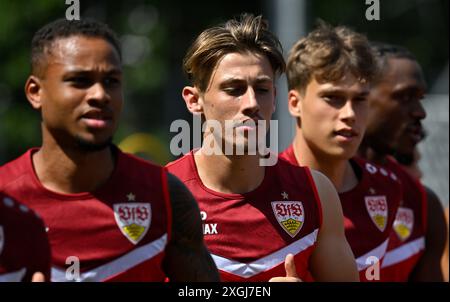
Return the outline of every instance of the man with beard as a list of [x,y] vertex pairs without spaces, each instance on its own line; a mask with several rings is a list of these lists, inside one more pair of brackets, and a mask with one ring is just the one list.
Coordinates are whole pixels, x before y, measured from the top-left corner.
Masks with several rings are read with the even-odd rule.
[[25,84],[25,94],[32,107],[41,113],[42,147],[31,149],[22,156],[0,168],[0,189],[13,198],[20,200],[39,214],[46,224],[52,252],[52,281],[163,281],[168,277],[174,281],[218,281],[217,270],[203,242],[200,215],[196,202],[181,182],[162,168],[122,152],[110,142],[116,129],[123,102],[121,55],[120,47],[115,35],[105,24],[87,20],[77,21],[57,20],[41,28],[32,39],[31,62],[32,71]]
[[426,88],[424,77],[420,66],[412,54],[407,50],[401,47],[380,43],[373,43],[373,47],[380,62],[381,74],[378,81],[373,85],[369,98],[370,107],[367,130],[359,151],[362,156],[392,170],[401,180],[403,188],[403,201],[397,213],[387,252],[382,266],[381,277],[382,281],[442,281],[442,274],[440,266],[440,261],[444,248],[446,235],[444,214],[441,203],[432,191],[422,186],[420,182],[402,168],[392,155],[396,155],[403,163],[410,162],[414,157],[414,147],[424,137],[421,122],[426,116],[421,100],[424,95]]

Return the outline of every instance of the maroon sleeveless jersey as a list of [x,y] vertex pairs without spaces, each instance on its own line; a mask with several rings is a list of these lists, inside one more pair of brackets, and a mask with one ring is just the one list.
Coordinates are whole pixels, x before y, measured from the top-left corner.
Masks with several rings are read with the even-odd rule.
[[[394,219],[401,200],[401,185],[396,175],[390,171],[368,162],[360,158],[354,158],[350,162],[357,175],[359,175],[359,182],[353,189],[339,194],[344,216],[345,235],[356,259],[358,269],[361,281],[381,281],[381,272],[378,278],[369,273],[373,271],[374,265],[378,266],[378,272],[386,253]],[[292,145],[279,155],[294,165],[298,165]]]
[[219,270],[223,281],[267,281],[271,278],[285,276],[284,261],[287,254],[292,252],[299,277],[305,281],[313,281],[309,265],[309,259],[316,245],[317,237],[320,228],[322,212],[316,188],[309,169],[293,166],[282,160],[278,160],[277,164],[266,168],[263,182],[253,191],[243,194],[227,194],[214,191],[206,187],[199,177],[192,150],[189,154],[167,165],[168,171],[180,178],[193,194],[198,202],[202,217],[204,238],[207,246]]
[[425,242],[426,226],[427,208],[426,193],[420,182],[413,177],[405,170],[392,158],[388,158],[386,167],[394,171],[398,175],[403,187],[403,199],[401,205],[398,210],[391,235],[387,253],[382,268],[382,281],[397,282],[407,282],[412,271],[425,250]]
[[22,156],[0,168],[0,189],[10,196],[22,201],[40,215],[48,229],[48,235],[52,251],[52,281],[164,281],[166,277],[161,266],[163,256],[170,234],[171,214],[169,203],[165,169],[124,153],[114,147],[117,160],[115,169],[109,180],[96,191],[76,194],[62,194],[51,191],[42,186],[34,171],[32,156],[38,149],[32,149]]
[[17,202],[1,193],[0,194],[0,282],[9,282],[30,281],[35,272],[40,272],[44,274],[46,281],[50,281],[51,256],[49,243],[43,222],[34,212],[26,206]]

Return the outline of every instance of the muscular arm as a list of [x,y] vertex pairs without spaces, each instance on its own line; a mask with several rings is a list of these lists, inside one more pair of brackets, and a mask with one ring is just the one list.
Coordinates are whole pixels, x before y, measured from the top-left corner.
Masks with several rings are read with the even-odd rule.
[[346,239],[344,231],[344,221],[343,214],[338,195],[331,182],[322,174],[316,171],[311,171],[313,177],[317,187],[322,206],[322,213],[323,219],[322,226],[318,235],[317,246],[311,257],[310,263],[312,275],[316,281],[346,281],[355,282],[359,281],[359,277],[354,256]]
[[201,224],[200,212],[197,204],[192,195],[182,182],[172,175],[168,173],[168,180],[170,197],[172,209],[172,237],[166,249],[166,254],[163,263],[163,267],[167,275],[171,281],[179,282],[202,281],[220,281],[219,275],[216,266],[205,245],[203,239],[203,234]]
[[425,251],[424,253],[416,265],[410,277],[410,281],[414,281],[443,282],[443,274],[441,268],[441,258],[443,254],[447,237],[445,217],[442,205],[435,193],[428,188],[425,187],[427,195],[427,228],[425,242]]

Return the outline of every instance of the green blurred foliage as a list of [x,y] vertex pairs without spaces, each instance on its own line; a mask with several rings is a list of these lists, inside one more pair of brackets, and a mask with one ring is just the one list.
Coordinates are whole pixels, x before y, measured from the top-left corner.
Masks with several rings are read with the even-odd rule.
[[[197,34],[207,27],[224,21],[243,12],[258,13],[270,18],[275,0],[259,0],[249,1],[235,0],[193,1],[171,0],[85,1],[81,0],[81,17],[92,17],[105,22],[116,31],[124,44],[125,97],[126,103],[120,128],[115,138],[117,143],[135,132],[146,132],[158,137],[168,149],[170,138],[174,135],[169,132],[170,122],[179,118],[190,120],[190,116],[186,110],[181,97],[181,89],[187,82],[182,73],[181,63],[186,50]],[[0,75],[0,165],[18,156],[30,147],[40,145],[40,117],[38,112],[34,112],[24,96],[23,87],[29,72],[29,58],[30,42],[35,31],[45,24],[55,19],[64,17],[67,6],[64,0],[42,0],[38,1],[12,0],[1,0],[0,5]],[[312,27],[316,19],[320,18],[334,25],[345,24],[368,35],[370,39],[385,41],[404,45],[413,51],[423,65],[430,83],[448,62],[448,0],[435,0],[421,1],[401,0],[381,1],[381,21],[368,21],[364,18],[366,7],[365,0],[308,0],[308,28]]]

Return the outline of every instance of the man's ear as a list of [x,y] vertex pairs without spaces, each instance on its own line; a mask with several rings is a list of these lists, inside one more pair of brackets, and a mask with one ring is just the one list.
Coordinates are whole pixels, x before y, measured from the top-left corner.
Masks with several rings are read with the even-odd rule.
[[42,105],[42,84],[40,79],[33,75],[29,76],[25,84],[24,91],[25,89],[25,94],[28,100],[34,109],[39,110],[41,109]]
[[301,109],[302,101],[303,97],[301,95],[297,90],[293,89],[288,92],[288,107],[290,114],[294,117],[300,117],[301,113]]
[[199,114],[203,113],[203,101],[202,101],[200,93],[197,87],[187,86],[185,87],[184,87],[182,92],[182,96],[185,101],[187,108],[191,113],[195,114]]

